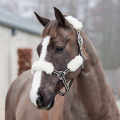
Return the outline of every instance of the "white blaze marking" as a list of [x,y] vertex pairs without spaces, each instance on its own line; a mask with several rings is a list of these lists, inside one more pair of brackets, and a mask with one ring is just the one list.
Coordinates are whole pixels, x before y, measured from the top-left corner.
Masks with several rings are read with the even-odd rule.
[[30,99],[32,103],[36,106],[37,106],[36,101],[38,97],[37,93],[38,91],[38,89],[41,83],[41,76],[42,72],[41,71],[37,71],[34,75],[32,85],[32,87],[30,91]]
[[[46,36],[48,37],[45,37],[42,44],[42,48],[41,52],[40,59],[33,64],[32,69],[34,72],[34,69],[42,68],[40,67],[43,66],[45,67],[41,67],[43,68],[38,70],[40,71],[36,71],[33,77],[32,87],[30,93],[30,99],[32,103],[36,106],[37,106],[36,101],[38,97],[38,90],[41,84],[42,73],[43,69],[44,71],[48,68],[49,69],[52,68],[54,71],[54,67],[49,63],[48,64],[45,60],[45,58],[47,54],[47,48],[50,40],[50,36]],[[52,71],[48,70],[47,73],[51,72]],[[47,63],[48,65],[48,66],[44,65]],[[47,67],[51,67],[50,68],[49,68]]]
[[40,57],[41,58],[39,59],[44,61],[47,53],[47,47],[49,43],[50,39],[50,36],[46,36],[48,37],[45,37],[42,44],[42,48]]

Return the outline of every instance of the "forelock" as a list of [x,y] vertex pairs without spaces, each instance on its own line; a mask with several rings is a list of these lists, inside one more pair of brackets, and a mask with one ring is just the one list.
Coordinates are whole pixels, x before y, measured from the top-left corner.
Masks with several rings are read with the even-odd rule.
[[48,35],[52,35],[50,36],[56,37],[58,25],[57,21],[53,20],[55,21],[52,21],[47,25],[43,31],[43,37],[47,36]]

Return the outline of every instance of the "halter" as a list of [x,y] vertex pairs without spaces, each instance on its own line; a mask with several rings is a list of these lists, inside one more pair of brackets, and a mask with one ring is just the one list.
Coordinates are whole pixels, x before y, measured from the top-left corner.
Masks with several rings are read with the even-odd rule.
[[[32,66],[32,73],[34,73],[35,71],[34,80],[32,81],[39,81],[40,76],[41,77],[39,73],[41,73],[41,71],[45,71],[48,75],[49,74],[53,75],[57,77],[59,81],[63,83],[65,90],[63,91],[57,91],[57,94],[61,95],[62,96],[63,96],[70,90],[73,80],[71,80],[67,81],[65,76],[70,72],[74,72],[81,66],[83,69],[83,60],[84,62],[83,58],[84,60],[83,48],[82,50],[83,46],[83,39],[80,34],[80,31],[77,31],[77,41],[79,52],[80,55],[75,56],[75,58],[70,61],[67,65],[67,67],[64,71],[60,71],[54,70],[54,68],[53,64],[44,60],[45,55],[43,53],[40,57],[40,60],[36,61]],[[50,37],[49,36],[45,38],[43,39],[45,39],[43,43],[42,53],[46,52],[47,48],[46,50],[48,43],[49,45],[49,41]],[[37,78],[35,77],[36,75],[37,77]],[[36,72],[36,71],[37,71],[39,72]],[[44,46],[45,45],[47,46]]]
[[[60,91],[57,91],[59,95],[64,96],[70,89],[72,85],[73,81],[74,80],[70,80],[68,84],[67,83],[66,76],[65,78],[66,74],[69,74],[67,73],[72,72],[67,68],[63,71],[53,71],[52,75],[55,75],[59,80],[60,81],[62,82],[65,88],[65,92],[64,90],[63,92],[59,90]],[[78,40],[77,38],[78,45],[79,47],[80,55],[83,56],[83,50],[82,52],[83,43],[83,39],[80,34],[80,31],[77,31],[77,36]]]

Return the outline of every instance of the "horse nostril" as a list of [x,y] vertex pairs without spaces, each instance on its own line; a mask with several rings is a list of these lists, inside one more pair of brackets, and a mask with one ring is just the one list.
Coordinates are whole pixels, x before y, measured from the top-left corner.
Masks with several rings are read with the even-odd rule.
[[57,52],[55,53],[59,53],[63,52],[64,48],[59,46],[60,47],[57,46],[55,51]]
[[39,109],[40,108],[43,106],[43,96],[39,96],[36,101],[36,103]]

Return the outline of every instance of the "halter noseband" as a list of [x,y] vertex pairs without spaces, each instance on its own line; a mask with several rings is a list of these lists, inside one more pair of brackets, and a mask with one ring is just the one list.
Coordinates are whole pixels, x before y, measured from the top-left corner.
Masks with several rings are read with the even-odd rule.
[[[66,74],[69,74],[67,73],[72,72],[67,68],[63,71],[53,71],[52,75],[55,75],[59,80],[60,81],[62,82],[65,88],[65,91],[64,92],[60,91],[58,91],[58,94],[62,96],[64,96],[70,89],[72,85],[73,80],[70,80],[68,84],[67,83],[66,76],[65,78]],[[78,39],[77,40],[79,48],[80,54],[82,57],[83,55],[82,49],[83,45],[83,39],[80,34],[80,31],[77,31],[77,37]]]

